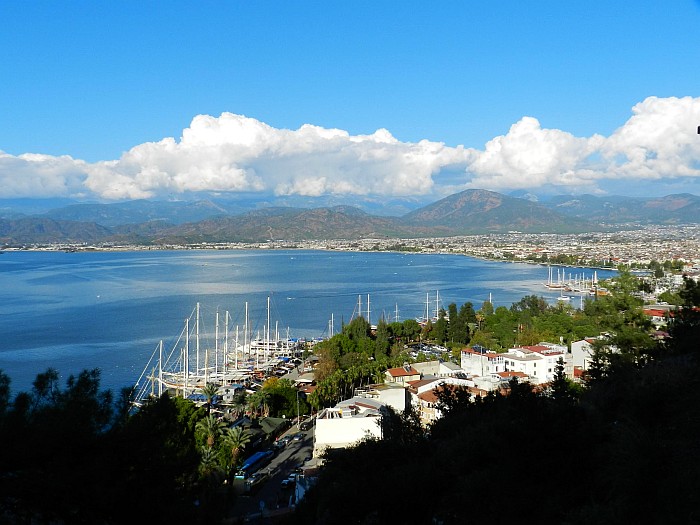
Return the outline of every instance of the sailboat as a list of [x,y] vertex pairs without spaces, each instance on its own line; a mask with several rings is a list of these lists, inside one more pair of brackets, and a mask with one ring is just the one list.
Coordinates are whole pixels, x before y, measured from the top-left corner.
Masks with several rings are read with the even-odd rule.
[[[202,335],[200,331],[200,303],[185,321],[184,327],[172,348],[168,350],[164,349],[163,341],[159,342],[134,387],[135,405],[150,397],[162,395],[165,390],[179,396],[188,397],[202,390],[206,384],[214,384],[222,388],[242,383],[249,380],[257,374],[269,372],[286,359],[298,356],[301,352],[303,341],[296,341],[289,338],[281,339],[275,327],[275,336],[271,337],[270,324],[270,301],[268,296],[267,309],[267,322],[262,336],[255,339],[249,339],[248,302],[245,303],[245,321],[243,342],[239,344],[239,326],[236,327],[234,344],[230,346],[228,322],[230,318],[228,310],[225,314],[225,324],[223,346],[219,332],[220,319],[218,310],[216,314],[215,331],[213,348],[208,340],[206,348],[202,348]],[[194,331],[190,326],[194,317]],[[194,342],[194,349],[190,348]]]

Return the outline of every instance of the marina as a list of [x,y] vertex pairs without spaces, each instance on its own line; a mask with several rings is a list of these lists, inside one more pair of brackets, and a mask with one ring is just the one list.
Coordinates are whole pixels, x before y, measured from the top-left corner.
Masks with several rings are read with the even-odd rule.
[[224,330],[220,332],[219,311],[216,314],[214,338],[200,332],[200,303],[185,321],[183,329],[172,348],[166,349],[161,339],[134,386],[133,395],[134,404],[139,405],[148,397],[161,396],[165,391],[184,398],[195,398],[208,385],[215,385],[223,402],[229,401],[238,390],[250,385],[252,380],[261,380],[279,371],[286,373],[291,368],[281,368],[291,362],[300,363],[301,354],[307,343],[305,339],[281,338],[277,330],[271,335],[269,311],[270,303],[268,297],[267,302],[268,315],[262,338],[259,334],[254,338],[249,337],[248,303],[245,304],[246,316],[243,328],[229,329],[230,312],[224,311]]

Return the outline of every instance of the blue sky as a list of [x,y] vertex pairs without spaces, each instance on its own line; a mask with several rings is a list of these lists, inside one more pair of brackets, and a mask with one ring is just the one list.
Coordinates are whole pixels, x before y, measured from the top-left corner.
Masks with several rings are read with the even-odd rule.
[[610,193],[658,195],[683,191],[700,193],[700,92],[699,1],[623,3],[606,1],[568,2],[557,1],[393,2],[252,2],[1,2],[0,116],[0,197],[67,197],[89,199],[184,198],[193,193],[371,197],[431,199],[471,187],[551,193]]

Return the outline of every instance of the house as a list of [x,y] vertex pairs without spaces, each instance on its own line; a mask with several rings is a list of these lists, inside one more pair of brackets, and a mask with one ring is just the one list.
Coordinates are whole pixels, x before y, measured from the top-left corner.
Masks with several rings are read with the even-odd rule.
[[572,352],[574,370],[580,370],[583,371],[589,370],[593,355],[593,344],[597,338],[591,337],[572,342],[571,345],[571,354]]
[[659,305],[651,306],[644,309],[643,312],[650,320],[651,322],[657,330],[667,325],[667,320],[670,314],[670,307],[663,307]]
[[[591,364],[595,350],[594,347],[594,343],[604,341],[609,338],[609,334],[604,334],[597,337],[590,337],[577,341],[571,342],[571,352],[573,361],[574,371],[578,370],[580,371],[579,375],[590,369]],[[605,345],[603,346],[613,353],[619,352],[619,349],[613,345]]]
[[404,383],[389,382],[391,383],[374,384],[355,389],[354,393],[355,397],[361,397],[367,399],[374,399],[392,408],[397,412],[403,412],[409,404],[410,399]]
[[558,348],[558,345],[541,345],[526,346],[509,349],[504,355],[505,371],[512,372],[520,372],[528,376],[531,383],[536,385],[552,381],[556,372],[556,367],[559,360],[565,360],[565,347]]
[[412,381],[420,379],[420,373],[410,365],[406,364],[402,367],[393,368],[386,370],[386,382],[391,383],[399,383],[403,384],[409,381]]
[[429,376],[436,377],[447,377],[456,376],[459,374],[463,374],[463,371],[459,365],[451,362],[445,362],[437,360],[430,361],[419,363],[413,363],[413,368],[420,373],[421,377]]
[[467,375],[474,376],[488,376],[493,373],[504,371],[505,367],[503,355],[492,352],[485,348],[475,344],[473,347],[461,350],[461,368]]
[[408,383],[408,391],[411,396],[411,402],[414,409],[418,412],[421,423],[425,426],[443,416],[437,407],[439,391],[447,385],[454,385],[468,389],[472,395],[485,395],[486,391],[476,388],[473,380],[448,377],[449,378],[430,377]]
[[335,407],[323,409],[316,418],[313,456],[318,457],[325,450],[329,448],[345,448],[367,437],[382,438],[381,424],[381,416],[386,413],[386,405],[374,399],[361,397],[354,397],[339,403]]

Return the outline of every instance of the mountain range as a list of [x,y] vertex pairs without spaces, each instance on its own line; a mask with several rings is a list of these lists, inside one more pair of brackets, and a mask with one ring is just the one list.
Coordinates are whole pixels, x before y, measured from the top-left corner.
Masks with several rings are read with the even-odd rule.
[[35,214],[27,214],[11,202],[0,202],[0,242],[9,245],[41,243],[87,243],[110,242],[150,244],[216,242],[260,242],[268,240],[298,240],[431,237],[507,232],[512,231],[539,233],[572,233],[614,228],[627,224],[667,224],[700,223],[700,197],[688,193],[657,198],[599,197],[590,195],[554,197],[543,203],[484,190],[466,190],[399,216],[376,215],[348,205],[305,208],[272,206],[249,210],[241,202],[208,200],[166,202],[141,200],[110,204],[88,203],[64,204]]

